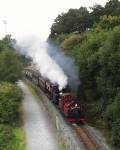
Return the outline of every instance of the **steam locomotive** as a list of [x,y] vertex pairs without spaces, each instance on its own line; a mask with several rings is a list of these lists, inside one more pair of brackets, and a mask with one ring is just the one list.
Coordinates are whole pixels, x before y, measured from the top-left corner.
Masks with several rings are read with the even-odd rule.
[[26,67],[28,68],[25,68],[25,74],[26,78],[30,80],[42,90],[49,99],[50,100],[56,105],[67,119],[69,122],[74,123],[81,123],[83,124],[85,119],[84,118],[84,111],[83,107],[80,103],[80,102],[74,94],[73,94],[68,86],[68,84],[64,89],[60,90],[59,89],[58,85],[56,84],[51,83],[48,79],[46,79],[43,77],[41,75],[38,71],[30,67]]

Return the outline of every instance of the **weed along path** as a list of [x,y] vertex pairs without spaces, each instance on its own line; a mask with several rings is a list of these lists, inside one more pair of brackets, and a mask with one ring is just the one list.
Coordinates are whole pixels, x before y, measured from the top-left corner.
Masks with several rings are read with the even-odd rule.
[[24,112],[23,116],[24,122],[24,126],[26,134],[27,142],[27,150],[60,150],[59,146],[60,146],[57,141],[55,132],[54,128],[51,123],[51,122],[48,117],[47,112],[46,114],[45,109],[42,108],[42,102],[39,102],[37,97],[33,94],[26,84],[21,81],[18,84],[23,91],[24,93],[24,102],[23,100]]

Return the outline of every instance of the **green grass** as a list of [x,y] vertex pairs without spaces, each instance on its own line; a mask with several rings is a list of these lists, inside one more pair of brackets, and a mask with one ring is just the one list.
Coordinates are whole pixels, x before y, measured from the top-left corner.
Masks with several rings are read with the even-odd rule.
[[64,144],[59,144],[60,150],[68,150],[67,146]]
[[18,116],[17,118],[12,125],[6,124],[0,124],[0,150],[26,150],[26,137],[25,132],[22,126],[23,126],[22,111],[23,113],[23,105],[21,104],[18,111],[20,112],[18,112]]
[[12,150],[26,150],[26,136],[23,126],[24,123],[23,122],[22,114],[24,110],[23,103],[21,103],[20,107],[19,105],[18,114],[18,119],[17,119],[13,128],[13,136],[11,142],[11,144]]
[[26,150],[26,138],[24,129],[21,127],[22,128],[18,127],[14,129],[13,130],[13,136],[11,144],[12,146],[12,150]]

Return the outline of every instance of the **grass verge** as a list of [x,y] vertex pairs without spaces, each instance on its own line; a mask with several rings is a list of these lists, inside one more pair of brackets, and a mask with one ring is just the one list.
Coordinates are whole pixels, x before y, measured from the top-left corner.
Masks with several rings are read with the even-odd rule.
[[11,144],[12,146],[12,150],[26,150],[26,143],[25,132],[23,128],[21,127],[17,127],[13,129],[13,135]]
[[15,123],[9,124],[0,124],[0,150],[26,150],[26,137],[25,132],[22,126],[23,126],[22,114],[23,108],[22,103],[19,108],[17,117],[14,122]]
[[21,103],[20,107],[19,105],[18,115],[18,119],[17,119],[13,128],[13,134],[12,138],[11,143],[12,150],[26,150],[26,136],[23,126],[24,122],[23,124],[23,119],[22,115],[24,110],[23,105],[23,103]]

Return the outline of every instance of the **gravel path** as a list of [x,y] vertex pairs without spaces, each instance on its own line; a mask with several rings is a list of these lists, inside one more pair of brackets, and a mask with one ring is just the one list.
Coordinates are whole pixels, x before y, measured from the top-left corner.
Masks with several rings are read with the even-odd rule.
[[59,145],[56,139],[56,136],[55,131],[51,123],[51,122],[48,117],[47,112],[46,114],[45,109],[41,108],[43,107],[42,102],[40,105],[40,103],[38,104],[37,98],[32,94],[26,84],[25,84],[21,81],[17,84],[20,86],[24,93],[24,103],[23,101],[24,109],[25,110],[23,116],[25,125],[24,125],[26,133],[27,139],[27,150],[60,150]]

